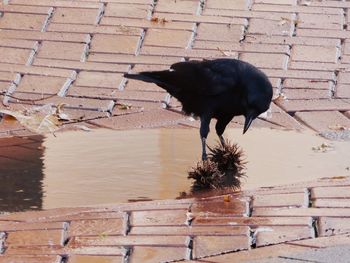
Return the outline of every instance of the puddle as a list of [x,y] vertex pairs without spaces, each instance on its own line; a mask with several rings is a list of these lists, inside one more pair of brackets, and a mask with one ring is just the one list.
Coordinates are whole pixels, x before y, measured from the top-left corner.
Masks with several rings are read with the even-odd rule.
[[[198,129],[153,129],[151,130],[131,130],[125,131],[95,130],[91,132],[71,132],[57,133],[55,137],[51,135],[45,138],[36,137],[35,140],[27,139],[26,143],[20,143],[15,146],[4,146],[5,140],[0,141],[0,211],[14,211],[100,204],[153,199],[165,199],[178,197],[180,192],[189,190],[191,182],[187,178],[187,171],[196,164],[200,158],[201,150]],[[350,163],[348,155],[350,148],[350,142],[330,142],[310,132],[285,131],[266,129],[252,129],[242,137],[242,129],[228,129],[225,134],[227,138],[238,143],[244,150],[247,161],[247,177],[243,182],[243,189],[306,181],[322,177],[345,176],[350,175]],[[208,141],[211,146],[218,140],[213,131]],[[326,142],[327,147],[321,145]]]

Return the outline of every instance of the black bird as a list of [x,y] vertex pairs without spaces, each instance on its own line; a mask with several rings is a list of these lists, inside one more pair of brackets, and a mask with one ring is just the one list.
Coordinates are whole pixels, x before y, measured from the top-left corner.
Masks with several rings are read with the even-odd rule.
[[137,74],[124,74],[126,78],[139,80],[154,83],[164,89],[171,95],[176,98],[182,103],[183,111],[187,114],[193,114],[199,117],[201,122],[200,129],[200,133],[202,144],[202,160],[207,160],[206,147],[206,139],[209,132],[210,121],[213,118],[217,119],[215,128],[222,144],[224,145],[224,139],[222,135],[229,122],[236,116],[241,115],[245,116],[245,120],[243,134],[247,131],[253,120],[262,113],[268,110],[272,97],[272,86],[265,74],[254,66],[246,62],[234,59],[217,59],[211,60],[181,62],[171,65],[170,70],[159,71],[141,72]]

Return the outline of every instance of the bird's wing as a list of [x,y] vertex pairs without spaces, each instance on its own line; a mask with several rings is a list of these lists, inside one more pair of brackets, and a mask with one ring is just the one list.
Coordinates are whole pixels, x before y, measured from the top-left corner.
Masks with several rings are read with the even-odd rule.
[[175,74],[182,78],[186,79],[190,85],[185,85],[189,88],[201,94],[205,94],[211,96],[220,94],[232,89],[237,85],[238,80],[238,76],[237,69],[238,71],[237,63],[232,63],[232,60],[206,60],[202,61],[197,61],[181,62],[173,64],[171,67]]

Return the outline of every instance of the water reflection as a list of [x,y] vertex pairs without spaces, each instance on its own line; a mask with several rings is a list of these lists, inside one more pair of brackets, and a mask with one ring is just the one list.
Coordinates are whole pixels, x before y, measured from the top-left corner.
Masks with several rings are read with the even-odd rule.
[[44,176],[42,171],[43,163],[42,158],[44,154],[44,150],[42,148],[43,138],[37,136],[31,139],[25,138],[0,139],[0,211],[7,211],[11,212],[29,210],[35,210],[42,209],[43,195],[42,181]]
[[[21,139],[23,141],[0,140],[0,211],[15,211],[33,209],[43,209],[68,206],[79,206],[140,200],[175,198],[183,191],[189,191],[191,182],[187,178],[187,171],[200,160],[200,142],[197,129],[155,129],[153,130],[133,130],[125,131],[95,130],[91,132],[66,132],[48,136],[44,139],[40,137]],[[242,137],[241,130],[228,129],[225,136],[236,142],[243,148],[248,161],[247,168],[247,178],[243,182],[243,189],[306,181],[321,177],[344,176],[350,175],[349,169],[350,165],[348,154],[350,147],[349,142],[331,142],[331,147],[325,153],[315,152],[312,148],[320,145],[326,140],[309,132],[302,133],[267,129],[252,129]],[[214,144],[217,138],[214,133],[209,136],[209,144]]]

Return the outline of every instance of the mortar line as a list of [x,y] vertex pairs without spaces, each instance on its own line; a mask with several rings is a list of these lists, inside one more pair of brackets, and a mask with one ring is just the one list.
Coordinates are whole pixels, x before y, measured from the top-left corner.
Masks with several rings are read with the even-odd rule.
[[108,3],[100,3],[98,13],[94,24],[96,25],[100,24],[102,18],[105,12],[105,11],[107,4]]
[[43,25],[41,29],[41,32],[46,32],[47,30],[47,28],[49,24],[50,23],[55,10],[55,8],[54,7],[50,7],[46,18]]
[[123,223],[122,232],[123,236],[127,236],[130,232],[131,231],[130,216],[131,216],[129,211],[125,211],[124,213],[123,211]]
[[80,62],[86,62],[87,59],[89,55],[90,49],[91,44],[92,36],[91,34],[87,34],[85,41],[85,42],[82,54],[80,60]]
[[14,93],[19,84],[21,80],[23,75],[19,73],[16,73],[15,78],[11,83],[8,88],[5,95],[4,96],[3,101],[3,105],[8,106],[11,98],[8,96],[6,95],[10,95]]
[[77,71],[73,70],[71,73],[71,74],[67,79],[66,81],[61,88],[57,94],[57,96],[61,97],[65,97],[68,92],[69,89],[72,84],[76,79],[77,77],[77,73],[78,75]]
[[5,251],[5,241],[7,236],[5,232],[0,232],[0,254],[3,254]]

